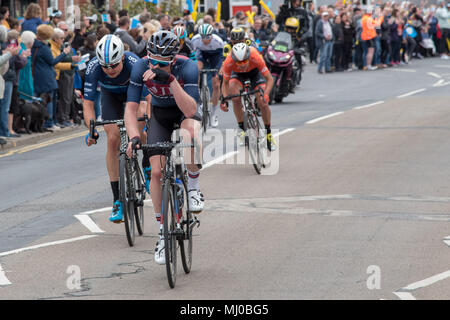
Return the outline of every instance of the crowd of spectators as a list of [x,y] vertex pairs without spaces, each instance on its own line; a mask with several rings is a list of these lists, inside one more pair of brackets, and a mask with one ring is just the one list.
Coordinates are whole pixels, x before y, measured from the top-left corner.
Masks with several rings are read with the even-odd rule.
[[[55,11],[46,21],[42,20],[41,8],[34,2],[27,7],[22,24],[10,17],[7,6],[0,9],[0,137],[17,137],[23,134],[23,129],[15,125],[14,116],[18,114],[18,98],[30,101],[48,93],[51,99],[47,107],[49,116],[45,123],[46,130],[54,130],[75,125],[74,120],[73,100],[74,94],[82,97],[85,63],[94,57],[97,42],[106,34],[114,33],[123,41],[125,48],[141,57],[146,54],[146,43],[153,32],[161,29],[170,30],[178,24],[183,24],[191,37],[199,25],[209,22],[217,33],[225,42],[232,27],[240,26],[246,29],[248,37],[258,42],[270,41],[282,27],[266,12],[257,6],[253,6],[251,16],[241,11],[227,21],[216,22],[216,10],[209,8],[203,17],[194,22],[189,11],[174,17],[163,14],[153,15],[146,11],[140,14],[138,27],[131,29],[132,19],[126,10],[108,10],[109,22],[95,21],[87,15],[82,17],[78,28],[72,30],[60,11]],[[312,2],[304,2],[309,23],[305,33],[301,35],[300,44],[308,48],[309,61],[316,64],[319,73],[360,69],[372,70],[410,63],[412,58],[421,59],[428,56],[440,56],[444,59],[449,59],[450,15],[445,0],[439,0],[437,4],[417,6],[408,2],[381,2],[372,6],[361,5],[358,1],[350,5],[339,1],[332,5],[315,8]],[[95,103],[96,118],[101,118],[100,100]]]

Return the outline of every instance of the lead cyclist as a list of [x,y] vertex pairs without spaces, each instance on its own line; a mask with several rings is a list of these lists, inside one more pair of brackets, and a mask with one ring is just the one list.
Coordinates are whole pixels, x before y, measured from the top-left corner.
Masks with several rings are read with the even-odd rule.
[[[137,125],[137,113],[141,91],[144,85],[151,96],[151,116],[147,138],[147,144],[170,141],[174,128],[174,124],[179,124],[184,143],[190,143],[194,138],[197,142],[201,125],[201,116],[197,112],[199,97],[197,64],[192,60],[178,54],[179,44],[177,36],[170,31],[160,30],[151,36],[147,45],[147,56],[139,60],[133,68],[127,94],[127,101],[125,113],[125,124],[131,141],[128,147],[128,154],[131,155],[132,148],[139,148],[141,142]],[[155,261],[159,264],[165,264],[164,241],[161,220],[161,168],[164,168],[165,161],[161,151],[150,151],[151,177],[150,192],[157,222],[160,229],[159,239],[156,245],[155,254]],[[192,161],[186,161],[188,176],[187,190],[190,209],[193,213],[200,213],[204,207],[204,198],[199,188],[199,180],[201,159],[196,159],[193,148],[185,150],[190,150],[190,156],[185,154],[185,159],[192,159]],[[201,148],[197,151],[201,152]]]

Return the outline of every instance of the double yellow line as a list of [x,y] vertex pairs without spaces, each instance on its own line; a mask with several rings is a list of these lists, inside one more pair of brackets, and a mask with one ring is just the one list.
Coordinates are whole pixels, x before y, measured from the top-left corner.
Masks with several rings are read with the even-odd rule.
[[[52,139],[50,140],[24,147],[13,150],[10,151],[4,154],[1,154],[0,157],[1,158],[9,156],[16,154],[20,154],[41,148],[52,145],[62,142],[81,137],[87,135],[85,134],[89,132],[86,130],[82,130],[84,131],[79,132],[69,135]],[[99,132],[103,130],[98,130]]]

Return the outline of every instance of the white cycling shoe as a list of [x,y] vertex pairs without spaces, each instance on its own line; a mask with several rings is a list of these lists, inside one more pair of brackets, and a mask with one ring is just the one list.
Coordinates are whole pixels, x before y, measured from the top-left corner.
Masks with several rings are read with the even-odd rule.
[[155,250],[155,254],[154,258],[156,263],[160,265],[164,265],[165,263],[165,251],[164,238],[160,238],[157,243],[156,246]]
[[193,189],[188,192],[189,204],[190,211],[193,213],[199,213],[203,210],[204,206],[204,198],[202,193],[198,190]]
[[213,106],[211,111],[210,118],[210,123],[211,127],[216,128],[218,125],[219,124],[217,112],[219,107],[217,106]]

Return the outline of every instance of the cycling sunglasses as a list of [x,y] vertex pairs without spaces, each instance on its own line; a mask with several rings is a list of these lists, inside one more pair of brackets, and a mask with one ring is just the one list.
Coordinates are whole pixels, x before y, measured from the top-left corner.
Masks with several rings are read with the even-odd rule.
[[164,67],[169,66],[172,61],[173,60],[167,61],[162,61],[150,58],[149,57],[149,62],[154,66],[159,65],[157,66]]
[[201,35],[202,39],[210,40],[212,37],[212,35]]
[[238,61],[234,62],[236,63],[236,65],[240,66],[245,65],[250,61],[247,59],[242,61]]
[[101,64],[102,68],[109,69],[115,69],[120,63],[119,61],[118,63],[110,65],[105,65]]

